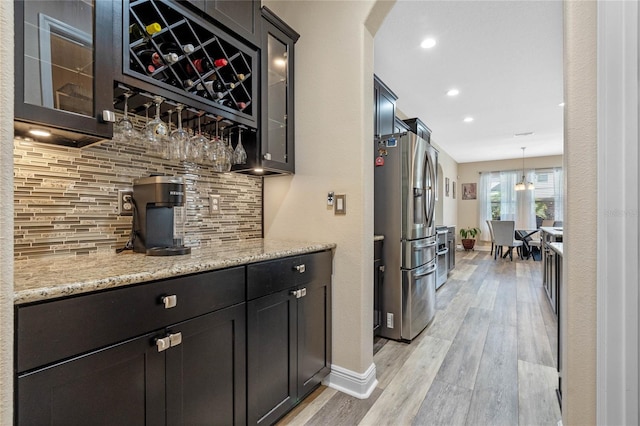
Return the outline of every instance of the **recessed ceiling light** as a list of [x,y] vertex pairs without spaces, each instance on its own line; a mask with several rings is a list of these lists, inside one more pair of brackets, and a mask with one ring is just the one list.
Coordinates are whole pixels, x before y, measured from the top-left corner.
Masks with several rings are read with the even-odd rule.
[[527,132],[515,133],[514,136],[515,137],[529,136],[534,134],[534,132],[533,131],[529,131]]
[[566,103],[562,102],[558,104],[559,107],[563,107],[566,105],[564,104]]
[[436,40],[433,38],[427,38],[421,42],[420,46],[425,49],[428,49],[434,47],[436,44]]
[[447,93],[448,96],[457,96],[459,94],[459,90],[454,88],[455,89],[450,89]]
[[43,129],[36,128],[32,129],[31,129],[27,132],[35,136],[46,137],[47,137],[51,136],[51,132],[48,131]]
[[474,119],[473,117],[465,117],[463,121],[467,123],[469,123],[475,120]]

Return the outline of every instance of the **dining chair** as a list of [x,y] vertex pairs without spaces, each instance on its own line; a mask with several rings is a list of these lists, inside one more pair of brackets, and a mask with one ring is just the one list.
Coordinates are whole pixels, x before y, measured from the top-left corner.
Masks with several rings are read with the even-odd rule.
[[552,219],[546,219],[542,221],[541,227],[553,227],[555,221]]
[[512,251],[514,247],[518,249],[518,253],[522,259],[522,253],[521,248],[524,242],[515,239],[515,221],[492,221],[492,224],[495,241],[495,246],[494,261],[497,257],[499,252],[501,256],[503,252],[503,247],[508,247],[508,252],[501,257],[505,258],[508,253],[512,262],[513,258]]
[[490,234],[491,244],[491,255],[493,255],[493,253],[495,242],[492,224],[491,222],[493,222],[490,220],[486,220],[486,222],[488,226]]
[[535,247],[537,247],[538,251],[541,251],[542,242],[541,239],[540,231],[538,229],[538,231],[534,233],[529,236],[531,238],[527,243],[530,249],[531,249],[530,253],[530,257],[532,257],[534,261],[536,260],[532,250]]

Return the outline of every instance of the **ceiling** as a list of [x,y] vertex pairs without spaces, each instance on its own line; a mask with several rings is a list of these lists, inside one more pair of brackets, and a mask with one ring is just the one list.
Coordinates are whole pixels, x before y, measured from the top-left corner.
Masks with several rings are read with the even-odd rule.
[[[517,158],[522,158],[522,146],[526,157],[561,155],[563,151],[563,107],[559,106],[563,96],[563,40],[562,35],[563,17],[562,0],[535,1],[510,0],[496,1],[464,1],[398,0],[375,36],[375,72],[398,96],[397,107],[405,116],[420,118],[432,131],[432,140],[459,163]],[[427,37],[433,37],[437,43],[432,49],[422,49],[419,44]],[[453,88],[460,90],[457,96],[447,96],[447,91]],[[472,122],[463,122],[464,117],[474,117]],[[526,136],[513,136],[529,132],[534,134]]]

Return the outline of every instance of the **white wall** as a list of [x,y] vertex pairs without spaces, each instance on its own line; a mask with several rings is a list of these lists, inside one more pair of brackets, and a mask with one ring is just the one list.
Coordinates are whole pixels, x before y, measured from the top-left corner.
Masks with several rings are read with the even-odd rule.
[[[460,183],[458,178],[459,172],[459,165],[433,138],[430,143],[439,151],[438,160],[439,165],[442,169],[442,178],[438,184],[443,189],[442,193],[445,194],[438,202],[442,204],[442,210],[441,215],[436,216],[436,223],[449,226],[457,226],[458,220],[458,201],[460,198]],[[450,189],[449,196],[446,195],[444,190],[445,178],[449,178],[450,182]],[[453,198],[453,187],[456,186],[456,199]]]
[[[337,242],[334,260],[333,293],[333,364],[357,373],[363,373],[372,366],[373,266],[373,38],[364,25],[374,1],[310,1],[298,2],[269,0],[263,2],[301,35],[296,47],[295,74],[295,111],[296,175],[289,177],[266,178],[264,186],[264,237]],[[346,195],[346,216],[334,215],[333,210],[325,205],[328,191]]]
[[[511,170],[522,170],[522,158],[506,160],[477,162],[467,163],[462,163],[458,165],[459,185],[463,183],[476,183],[479,190],[479,184],[480,172],[500,171]],[[478,200],[463,200],[458,195],[458,223],[460,227],[479,227],[478,216]],[[536,168],[563,167],[562,156],[546,156],[544,157],[534,157],[525,159],[525,169]],[[488,235],[481,234],[479,239],[483,241],[488,241]]]
[[596,424],[596,293],[597,201],[597,124],[596,120],[597,46],[596,28],[597,20],[597,2],[585,1],[565,1],[564,53],[564,98],[565,102],[564,137],[565,202],[564,217],[564,252],[563,287],[561,295],[561,321],[563,348],[562,360],[563,368],[563,423],[569,425],[583,425]]
[[13,155],[14,77],[14,33],[13,2],[5,1],[0,1],[0,41],[0,55],[3,59],[0,63],[0,127],[0,199],[4,200],[0,217],[0,319],[0,331],[3,343],[0,347],[0,424],[8,425],[13,423],[13,293],[13,202]]

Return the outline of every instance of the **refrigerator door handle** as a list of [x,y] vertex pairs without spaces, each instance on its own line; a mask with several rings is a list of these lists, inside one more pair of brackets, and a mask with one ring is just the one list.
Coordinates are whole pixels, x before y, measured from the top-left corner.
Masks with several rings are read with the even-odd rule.
[[432,273],[437,269],[437,265],[435,263],[424,272],[411,274],[413,275],[411,276],[416,279],[419,278],[423,277]]
[[413,246],[413,250],[416,251],[420,250],[437,245],[435,240],[423,245],[417,245]]

